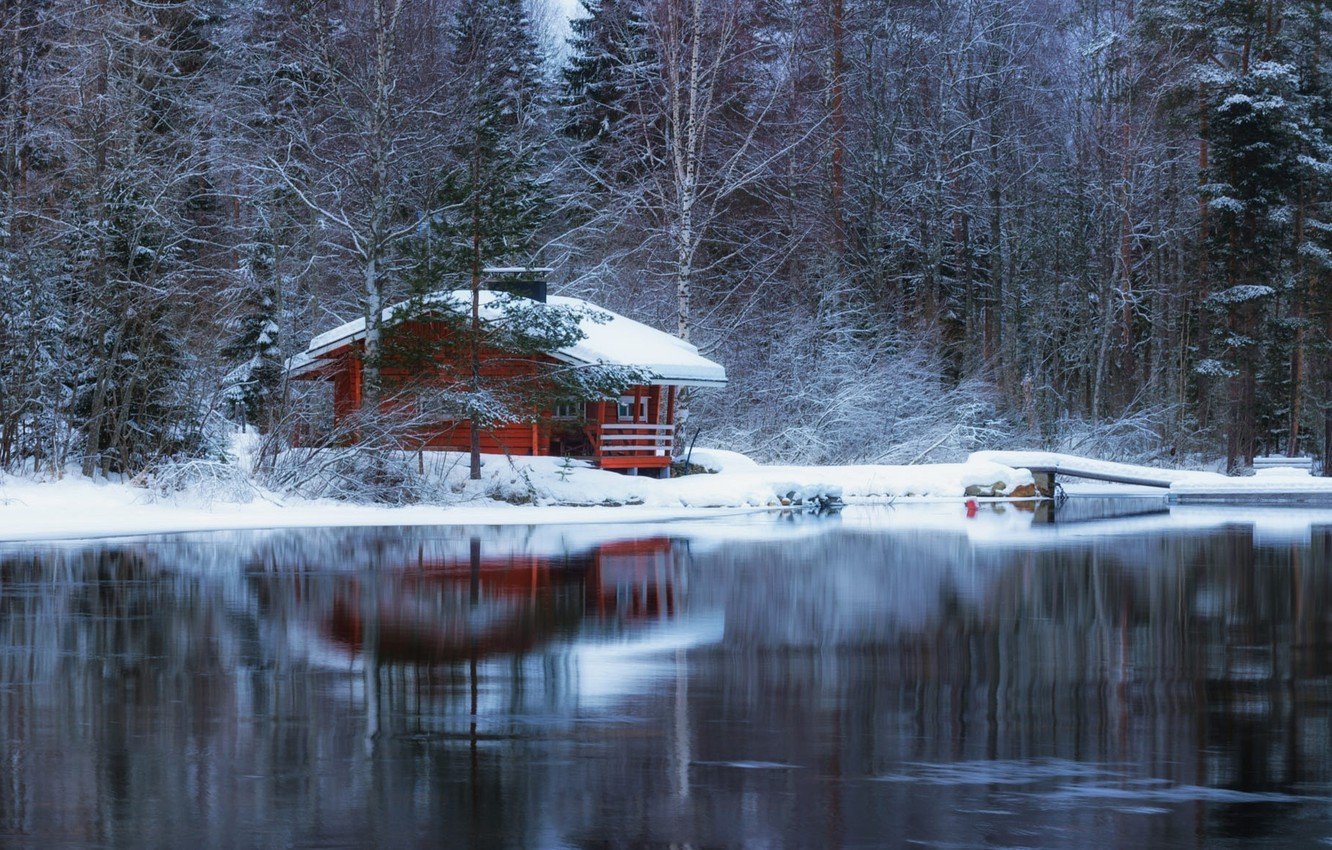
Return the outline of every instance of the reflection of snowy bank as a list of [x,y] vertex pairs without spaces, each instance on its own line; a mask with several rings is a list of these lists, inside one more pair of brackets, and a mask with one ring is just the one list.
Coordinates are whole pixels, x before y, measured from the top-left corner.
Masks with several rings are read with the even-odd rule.
[[[827,533],[840,525],[840,515],[764,511],[702,516],[668,521],[463,525],[416,525],[363,528],[359,526],[239,530],[199,531],[162,535],[144,534],[107,539],[73,538],[49,541],[39,545],[69,551],[96,551],[109,546],[170,545],[176,570],[227,575],[243,568],[271,567],[294,571],[312,570],[346,572],[392,565],[396,569],[411,567],[421,560],[466,560],[473,540],[478,542],[485,557],[516,557],[559,558],[576,556],[608,543],[666,537],[688,543],[692,551],[743,541],[767,542],[802,539]],[[0,550],[29,551],[33,543],[0,543]]]
[[[494,732],[498,724],[517,722],[529,725],[568,724],[587,712],[602,713],[612,710],[626,698],[649,693],[679,674],[678,653],[720,642],[725,628],[721,613],[690,615],[679,621],[654,623],[609,640],[593,631],[506,656],[480,658],[475,669],[477,687],[475,713],[485,734]],[[428,702],[441,723],[435,731],[454,728],[459,718],[472,718],[471,667],[466,660],[448,670],[398,667],[380,661],[377,668],[381,686],[392,700],[395,685],[414,701]],[[305,632],[323,650],[307,653],[308,660],[325,663],[327,669],[347,674],[346,686],[329,692],[334,699],[358,707],[366,702],[366,658],[350,655],[320,636]]]
[[725,618],[721,612],[708,612],[677,622],[662,622],[626,639],[613,642],[582,642],[571,645],[568,650],[577,674],[577,695],[579,708],[604,708],[621,697],[651,690],[653,684],[675,677],[678,673],[677,652],[720,643],[725,630]]
[[888,506],[850,506],[841,513],[842,526],[869,534],[886,531],[919,533],[954,532],[964,536],[972,545],[982,548],[1045,548],[1085,546],[1093,540],[1116,539],[1129,541],[1144,535],[1188,534],[1228,527],[1251,530],[1256,545],[1308,544],[1313,528],[1332,527],[1332,509],[1303,509],[1226,506],[1163,506],[1160,498],[1136,495],[1123,499],[1105,500],[1124,512],[1123,516],[1065,521],[1057,510],[1049,523],[1044,509],[1011,504],[982,504],[972,517],[964,506],[947,503]]
[[[1187,509],[1065,525],[1040,523],[1032,512],[1005,505],[984,506],[972,516],[960,505],[847,507],[833,533],[761,546],[748,543],[700,549],[694,573],[712,577],[695,588],[694,603],[714,602],[726,608],[727,645],[748,648],[801,647],[825,650],[868,645],[891,645],[951,621],[997,629],[1002,618],[1017,617],[1009,625],[1027,636],[1042,635],[1053,658],[1078,627],[1120,634],[1125,607],[1136,611],[1146,600],[1198,610],[1196,600],[1225,599],[1210,608],[1217,617],[1232,610],[1231,578],[1260,563],[1285,564],[1292,547],[1307,547],[1322,525],[1332,528],[1332,512],[1294,512],[1277,509]],[[1097,649],[1108,657],[1118,650],[1107,644]]]

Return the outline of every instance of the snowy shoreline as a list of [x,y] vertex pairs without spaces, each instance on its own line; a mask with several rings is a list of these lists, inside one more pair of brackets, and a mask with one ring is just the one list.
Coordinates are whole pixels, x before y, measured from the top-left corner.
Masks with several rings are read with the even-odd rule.
[[329,499],[302,498],[266,492],[257,487],[222,498],[185,491],[164,496],[131,484],[91,480],[74,475],[53,482],[9,476],[0,479],[0,542],[118,536],[195,531],[346,526],[501,525],[656,522],[718,517],[793,507],[835,498],[851,504],[882,504],[900,500],[957,500],[978,489],[1001,498],[1031,484],[1031,474],[985,461],[917,466],[762,466],[735,452],[697,449],[692,460],[714,472],[665,480],[628,476],[548,457],[505,458],[488,455],[481,482],[466,481],[465,466],[447,452],[429,457],[430,473],[454,496],[445,503],[394,506]]
[[[134,484],[91,480],[73,474],[55,482],[0,476],[0,543],[209,531],[328,527],[502,525],[619,524],[708,519],[784,509],[835,498],[852,505],[957,501],[967,497],[1003,501],[1029,498],[1032,473],[1016,464],[1045,465],[1076,460],[1081,466],[1129,467],[1035,452],[978,453],[963,463],[918,465],[764,466],[734,452],[699,448],[691,460],[711,472],[663,480],[623,475],[548,457],[507,458],[487,455],[482,481],[467,481],[461,459],[442,452],[430,458],[428,471],[451,496],[447,501],[396,506],[325,498],[304,498],[267,492],[250,483],[248,491],[222,497],[188,490],[164,495]],[[1332,479],[1314,478],[1288,470],[1272,470],[1245,479],[1198,471],[1150,469],[1151,473],[1172,478],[1171,488],[1146,491],[1159,496],[1205,492],[1228,494],[1238,500],[1281,491],[1332,495]],[[1114,486],[1111,492],[1144,493],[1143,488]],[[1084,492],[1089,485],[1074,485],[1073,492]]]

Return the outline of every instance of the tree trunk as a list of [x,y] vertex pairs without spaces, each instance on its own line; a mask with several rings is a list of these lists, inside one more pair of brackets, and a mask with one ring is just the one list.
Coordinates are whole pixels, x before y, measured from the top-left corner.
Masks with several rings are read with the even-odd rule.
[[[985,335],[985,356],[988,361],[1001,354],[1003,339],[1002,317],[1003,281],[1002,216],[1002,196],[995,141],[991,138],[991,166],[989,246],[989,293],[986,302]],[[1001,356],[996,364],[1001,387],[1003,386],[1004,365]]]
[[[471,390],[474,401],[481,389],[480,326],[479,312],[482,266],[482,256],[480,204],[476,196],[480,171],[480,148],[474,146],[471,167],[472,216],[471,313],[470,317],[469,356]],[[474,407],[469,429],[469,476],[471,480],[481,480],[481,454],[480,427]]]
[[364,271],[365,320],[366,330],[362,355],[362,378],[363,382],[361,411],[362,415],[375,416],[378,412],[381,399],[381,380],[379,364],[381,350],[383,314],[385,307],[383,290],[378,259],[374,252],[367,260]]
[[1322,476],[1327,477],[1332,477],[1332,363],[1324,367],[1325,374],[1323,382],[1324,408],[1324,423],[1322,469]]
[[1305,190],[1302,184],[1298,196],[1295,223],[1296,267],[1293,317],[1295,324],[1295,334],[1291,354],[1290,373],[1291,389],[1287,452],[1287,457],[1296,457],[1299,453],[1299,443],[1303,396],[1305,329],[1304,325],[1306,272],[1304,257],[1298,249],[1304,240],[1305,209]]
[[[1198,199],[1198,232],[1197,237],[1198,255],[1196,291],[1198,304],[1204,303],[1211,293],[1209,282],[1209,247],[1210,229],[1207,198],[1202,189],[1209,167],[1209,158],[1207,92],[1204,84],[1199,83],[1198,100],[1202,107],[1199,111],[1198,185],[1196,191]],[[1210,377],[1201,374],[1197,378],[1197,416],[1200,429],[1207,429],[1211,421],[1211,403],[1212,383]],[[1197,321],[1195,330],[1197,342],[1197,357],[1200,362],[1210,358],[1211,328],[1206,307],[1196,310]]]
[[844,0],[831,0],[831,31],[832,51],[831,64],[830,117],[832,141],[830,207],[835,255],[840,258],[845,254],[845,227],[843,216],[845,135],[844,87],[845,83],[844,42]]

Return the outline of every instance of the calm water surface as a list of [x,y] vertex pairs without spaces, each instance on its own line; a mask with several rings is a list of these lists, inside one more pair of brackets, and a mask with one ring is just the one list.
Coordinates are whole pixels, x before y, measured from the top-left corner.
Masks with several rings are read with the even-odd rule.
[[961,505],[847,510],[841,517],[771,516],[676,524],[515,528],[315,530],[206,534],[0,547],[0,846],[269,847],[273,846],[696,847],[1318,847],[1332,842],[1332,513],[1234,509],[1160,511],[1156,502],[1077,503],[1056,519],[1002,507],[969,518]]

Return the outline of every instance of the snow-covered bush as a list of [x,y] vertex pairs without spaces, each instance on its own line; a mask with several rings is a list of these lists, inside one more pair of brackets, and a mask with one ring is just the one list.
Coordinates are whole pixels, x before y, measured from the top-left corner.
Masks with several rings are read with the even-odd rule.
[[223,460],[198,458],[163,461],[145,471],[138,479],[149,495],[150,501],[182,502],[207,506],[214,503],[245,503],[255,498],[257,492],[245,469],[234,463]]
[[969,380],[953,386],[945,378],[943,364],[922,332],[863,330],[872,324],[865,310],[842,306],[819,317],[797,316],[774,328],[764,349],[727,351],[731,383],[726,392],[701,395],[685,438],[698,428],[709,445],[723,445],[765,462],[824,464],[863,462],[914,463],[962,460],[970,451],[1001,445],[1014,429],[997,411],[995,391],[983,381]]
[[[354,445],[292,448],[279,453],[270,466],[261,472],[261,481],[273,490],[306,498],[323,498],[397,505],[456,501],[466,476],[466,469],[455,454],[426,453]],[[437,461],[442,456],[449,460],[450,469],[441,469]]]
[[1180,465],[1187,461],[1196,464],[1215,454],[1215,447],[1200,437],[1195,437],[1196,443],[1189,440],[1198,430],[1181,422],[1179,406],[1163,405],[1129,412],[1116,418],[1100,422],[1065,416],[1057,420],[1044,443],[1046,450],[1126,463],[1153,465]]

